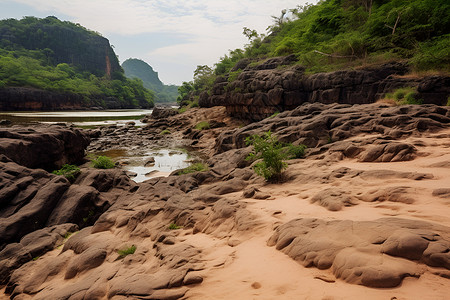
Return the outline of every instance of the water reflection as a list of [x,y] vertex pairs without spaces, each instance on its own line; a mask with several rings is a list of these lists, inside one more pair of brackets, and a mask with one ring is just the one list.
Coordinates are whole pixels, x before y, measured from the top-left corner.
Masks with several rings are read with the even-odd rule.
[[72,123],[79,126],[94,126],[99,125],[124,124],[130,121],[135,122],[137,126],[142,125],[140,121],[145,115],[152,113],[152,110],[134,109],[128,110],[113,110],[91,111],[63,111],[41,112],[0,112],[0,119],[4,119],[12,121],[14,123],[28,123],[33,122],[52,123],[65,122]]
[[96,155],[104,155],[112,158],[120,164],[123,169],[136,174],[132,179],[136,182],[141,182],[154,177],[167,176],[172,172],[178,169],[181,169],[189,166],[191,162],[194,158],[190,154],[183,150],[177,149],[164,149],[148,151],[139,156],[135,155],[130,156],[125,149],[117,149],[96,153]]

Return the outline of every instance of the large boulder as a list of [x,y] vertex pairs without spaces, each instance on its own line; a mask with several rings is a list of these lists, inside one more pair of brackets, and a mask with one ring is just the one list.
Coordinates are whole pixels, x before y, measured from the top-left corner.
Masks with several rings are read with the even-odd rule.
[[61,168],[65,164],[78,164],[83,161],[85,154],[85,150],[89,143],[89,138],[79,130],[62,125],[38,125],[31,127],[16,126],[5,128],[0,128],[0,153],[5,155],[15,162],[29,168],[42,168],[50,171]]

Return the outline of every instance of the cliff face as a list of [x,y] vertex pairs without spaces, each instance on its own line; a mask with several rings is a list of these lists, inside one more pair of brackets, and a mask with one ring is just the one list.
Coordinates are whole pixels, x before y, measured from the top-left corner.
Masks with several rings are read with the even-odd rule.
[[27,17],[19,21],[12,19],[5,20],[0,23],[0,48],[6,48],[11,47],[14,49],[22,47],[29,50],[34,50],[39,49],[44,51],[49,61],[56,65],[60,63],[66,63],[75,65],[84,71],[88,71],[94,74],[103,76],[105,74],[109,76],[113,73],[122,70],[117,58],[107,39],[96,33],[87,30],[80,25],[61,21],[54,17],[48,17],[44,19],[40,19],[32,17]]
[[[306,75],[302,66],[296,66],[281,68],[292,63],[294,56],[271,58],[261,64],[255,66],[244,60],[236,65],[231,75],[217,78],[210,95],[205,92],[200,95],[199,105],[203,107],[222,105],[233,115],[245,119],[260,120],[269,116],[277,111],[290,110],[306,102],[353,104],[365,104],[372,103],[382,98],[387,93],[403,87],[416,87],[420,98],[425,103],[445,105],[450,91],[450,77],[433,76],[422,78],[404,77],[408,70],[404,64],[393,63],[371,68]],[[236,79],[232,80],[233,73]]]

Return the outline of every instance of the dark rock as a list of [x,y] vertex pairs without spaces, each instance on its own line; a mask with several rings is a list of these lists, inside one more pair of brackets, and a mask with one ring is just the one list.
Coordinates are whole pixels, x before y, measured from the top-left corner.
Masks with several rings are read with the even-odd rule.
[[225,106],[230,114],[236,117],[257,121],[265,118],[277,111],[290,110],[306,102],[336,103],[347,104],[368,104],[382,98],[385,94],[402,87],[417,87],[418,97],[428,104],[445,105],[450,91],[450,76],[430,76],[422,78],[402,78],[394,75],[402,75],[408,72],[407,65],[400,63],[390,63],[376,67],[371,67],[354,70],[347,70],[309,75],[305,75],[302,67],[290,65],[297,59],[292,56],[271,58],[255,66],[250,65],[248,60],[243,60],[237,64],[233,72],[241,69],[242,71],[234,82],[217,81],[212,89],[212,94],[202,96],[199,102],[201,107]]
[[79,164],[83,162],[86,148],[89,143],[89,138],[77,129],[60,126],[52,126],[38,125],[40,126],[28,127],[15,126],[5,129],[0,129],[0,154],[4,154],[12,160],[21,165],[31,168],[42,168],[51,171],[61,168],[65,164]]

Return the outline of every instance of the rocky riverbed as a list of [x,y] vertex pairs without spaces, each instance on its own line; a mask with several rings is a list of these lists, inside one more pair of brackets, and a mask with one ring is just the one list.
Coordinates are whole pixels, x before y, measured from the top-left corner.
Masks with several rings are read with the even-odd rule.
[[[181,114],[157,114],[148,118],[146,127],[111,127],[85,131],[58,125],[31,128],[3,127],[0,131],[0,275],[1,295],[15,299],[354,299],[363,296],[368,299],[445,299],[450,291],[450,108],[432,105],[392,107],[380,104],[355,105],[306,103],[293,110],[250,124],[230,118],[222,107],[193,109]],[[97,170],[83,164],[81,174],[73,183],[48,171],[62,163],[78,163],[86,148],[90,151],[104,151],[123,148],[136,153],[148,147],[165,147],[169,145],[190,146],[203,154],[209,171],[153,178],[136,185],[122,169]],[[251,162],[244,159],[252,149],[244,145],[244,137],[269,131],[284,141],[308,146],[306,157],[289,161],[284,182],[268,183],[253,173]],[[18,153],[33,153],[41,139],[52,140],[52,161],[24,162]],[[210,129],[199,130],[200,122],[208,122]]]

